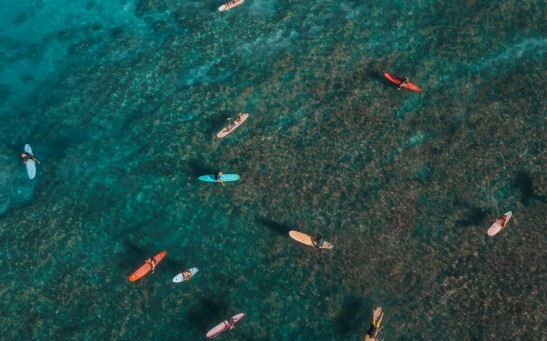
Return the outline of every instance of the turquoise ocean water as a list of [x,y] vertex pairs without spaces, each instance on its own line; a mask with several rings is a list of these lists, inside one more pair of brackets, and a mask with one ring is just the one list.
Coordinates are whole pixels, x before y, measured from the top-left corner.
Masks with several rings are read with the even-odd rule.
[[[365,335],[375,305],[385,309],[383,340],[546,340],[546,202],[545,155],[547,12],[543,1],[309,1],[249,0],[225,14],[217,10],[223,1],[123,0],[0,0],[0,255],[1,311],[0,340],[200,340],[212,326],[243,310],[248,316],[232,331],[221,336],[222,340],[360,340]],[[317,252],[288,238],[291,229],[322,235],[336,246],[330,251]],[[163,250],[169,253],[154,273],[133,284],[126,279],[147,258]],[[36,179],[29,181],[19,155],[28,142],[41,162]],[[406,73],[424,92],[399,91],[383,77],[384,72]],[[196,177],[218,171],[241,174],[240,181],[223,186],[198,182]],[[246,123],[223,140],[214,135],[238,112],[251,113]],[[514,214],[506,229],[492,239],[485,232],[496,217],[511,209]],[[180,270],[192,267],[201,271],[189,282],[176,285],[170,281]]]

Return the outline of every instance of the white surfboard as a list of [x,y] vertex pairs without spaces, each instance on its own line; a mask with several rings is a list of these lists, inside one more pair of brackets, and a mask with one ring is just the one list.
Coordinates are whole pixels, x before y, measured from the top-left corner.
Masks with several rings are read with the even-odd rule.
[[245,1],[243,0],[233,0],[219,7],[219,11],[227,11],[234,7],[239,5],[243,3]]
[[178,283],[185,281],[187,281],[196,274],[199,270],[198,268],[192,268],[188,270],[191,272],[191,276],[189,276],[183,273],[180,273],[173,278],[173,282]]
[[[33,179],[36,175],[36,168],[35,161],[28,159],[25,164],[27,169],[27,172],[29,179]],[[30,145],[26,144],[25,143],[24,151],[32,155],[33,154]]]

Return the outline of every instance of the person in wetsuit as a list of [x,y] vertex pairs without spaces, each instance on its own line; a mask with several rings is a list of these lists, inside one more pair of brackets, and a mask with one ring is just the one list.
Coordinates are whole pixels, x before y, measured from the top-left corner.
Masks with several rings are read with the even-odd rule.
[[314,247],[317,249],[321,248],[324,244],[324,241],[322,235],[320,235],[315,238],[314,237],[313,243],[314,241]]
[[399,86],[398,90],[400,90],[402,86],[407,85],[409,82],[409,78],[405,73],[403,76],[403,81]]
[[25,165],[27,161],[30,160],[37,162],[39,165],[40,163],[40,161],[33,155],[29,153],[25,152],[24,151],[21,155],[21,156],[23,160],[23,162]]

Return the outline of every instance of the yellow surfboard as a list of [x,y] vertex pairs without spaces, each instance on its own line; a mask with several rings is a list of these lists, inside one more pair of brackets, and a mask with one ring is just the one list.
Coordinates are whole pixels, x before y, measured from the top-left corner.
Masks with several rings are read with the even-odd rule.
[[[289,232],[289,236],[295,240],[306,245],[312,246],[315,247],[315,242],[313,237],[307,234],[292,230]],[[333,245],[330,243],[325,241],[321,247],[319,248],[328,249],[332,249]]]

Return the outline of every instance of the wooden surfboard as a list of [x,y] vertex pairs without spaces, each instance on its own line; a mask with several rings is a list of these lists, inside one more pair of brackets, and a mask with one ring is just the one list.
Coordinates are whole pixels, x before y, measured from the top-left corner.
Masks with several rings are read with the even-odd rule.
[[[292,230],[292,231],[289,232],[289,236],[293,239],[299,242],[309,246],[315,247],[315,243],[313,237],[307,234]],[[319,248],[328,249],[332,249],[333,245],[330,243],[325,241],[321,247]]]
[[224,4],[217,9],[220,11],[228,11],[232,8],[244,3],[244,0],[234,0]]
[[245,114],[244,113],[240,122],[237,122],[237,120],[233,123],[226,127],[221,130],[217,135],[218,138],[222,138],[226,136],[232,132],[245,122],[249,115],[250,114],[246,113]]

